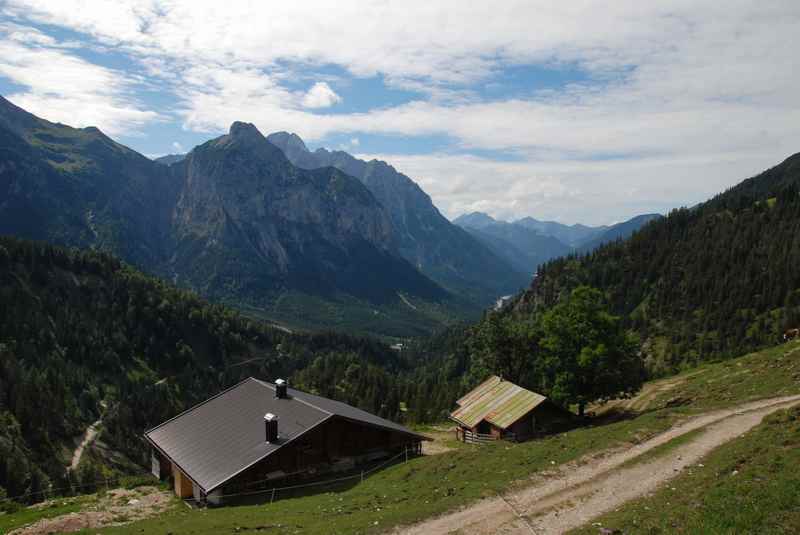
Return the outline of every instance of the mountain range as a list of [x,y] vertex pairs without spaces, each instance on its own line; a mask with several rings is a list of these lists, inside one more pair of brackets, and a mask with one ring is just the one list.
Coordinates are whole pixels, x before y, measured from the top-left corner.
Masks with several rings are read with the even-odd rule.
[[644,214],[614,225],[593,227],[580,224],[566,225],[551,221],[539,221],[529,216],[512,222],[501,221],[481,212],[473,212],[454,218],[453,223],[460,226],[517,269],[533,273],[537,266],[552,259],[575,253],[587,253],[606,243],[627,238],[647,223],[662,216],[658,214]]
[[277,131],[266,138],[282,150],[291,162],[303,169],[333,167],[359,179],[388,211],[397,235],[400,254],[425,274],[446,288],[486,304],[500,295],[507,294],[528,283],[531,266],[523,267],[505,262],[503,256],[484,246],[463,229],[453,224],[439,212],[428,195],[412,180],[385,162],[379,160],[363,161],[343,151],[330,151],[321,147],[311,153],[298,135]]
[[219,301],[230,302],[255,315],[301,327],[352,327],[390,336],[421,335],[457,318],[474,317],[497,297],[524,287],[529,278],[464,230],[445,219],[417,184],[382,161],[363,162],[343,153],[297,151],[306,147],[297,137],[282,133],[266,138],[251,124],[234,122],[227,134],[206,142],[185,155],[173,155],[153,161],[116,142],[94,127],[78,129],[39,118],[0,98],[0,233],[65,245],[105,250],[140,268]]
[[550,236],[573,248],[577,248],[582,244],[598,236],[610,228],[609,226],[590,226],[579,224],[567,225],[553,221],[541,221],[531,217],[527,217],[514,221],[514,223],[538,232],[546,236]]
[[530,277],[538,265],[552,258],[571,253],[571,248],[556,238],[542,234],[525,226],[496,220],[484,213],[475,212],[455,218],[454,223],[460,226],[500,256],[504,258],[517,269],[526,271]]

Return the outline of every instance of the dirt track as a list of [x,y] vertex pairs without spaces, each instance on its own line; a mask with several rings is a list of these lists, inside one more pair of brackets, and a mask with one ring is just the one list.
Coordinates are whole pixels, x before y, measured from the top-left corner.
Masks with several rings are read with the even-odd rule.
[[[567,464],[556,476],[540,480],[526,488],[497,498],[482,500],[464,509],[400,530],[395,533],[421,535],[440,535],[452,533],[503,534],[557,534],[578,527],[634,498],[647,494],[677,475],[684,469],[695,464],[711,451],[758,425],[765,416],[777,410],[800,403],[800,396],[790,396],[753,402],[730,409],[715,411],[693,418],[647,441],[620,452],[582,462]],[[700,435],[666,454],[647,461],[621,466],[645,453],[682,435],[697,429],[705,429]]]
[[100,418],[87,428],[81,441],[78,446],[74,451],[71,461],[69,469],[73,471],[77,469],[85,449],[94,441],[98,433],[99,427],[102,423],[102,418]]

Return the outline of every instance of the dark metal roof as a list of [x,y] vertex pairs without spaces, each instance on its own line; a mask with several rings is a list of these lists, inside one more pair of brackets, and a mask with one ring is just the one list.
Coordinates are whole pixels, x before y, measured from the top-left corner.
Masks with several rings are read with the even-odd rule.
[[[287,399],[277,399],[274,394],[275,388],[273,384],[250,378],[146,432],[145,437],[206,492],[210,492],[228,480],[330,418],[340,417],[414,436],[417,440],[427,438],[410,431],[403,426],[342,403],[289,388]],[[266,443],[264,416],[268,412],[278,416],[279,440],[275,443]]]
[[[288,391],[292,397],[316,407],[333,415],[343,418],[368,424],[411,435],[423,440],[431,440],[430,438],[413,432],[401,425],[344,403],[312,394],[289,388]],[[269,388],[275,388],[272,384],[259,381]]]

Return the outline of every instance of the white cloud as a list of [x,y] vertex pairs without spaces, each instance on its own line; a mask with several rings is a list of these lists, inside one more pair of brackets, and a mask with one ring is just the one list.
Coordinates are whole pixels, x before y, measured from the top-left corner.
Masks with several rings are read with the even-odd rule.
[[142,109],[135,104],[136,100],[130,93],[135,84],[125,74],[87,62],[65,51],[59,43],[31,28],[4,26],[0,28],[0,74],[26,89],[5,96],[17,105],[42,117],[80,127],[97,126],[109,134],[134,133],[140,127],[160,118],[157,112]]
[[355,137],[353,138],[351,138],[349,144],[353,147],[357,147],[360,145],[360,141],[359,138]]
[[[18,19],[54,24],[93,36],[97,45],[128,53],[181,99],[180,115],[187,129],[214,132],[224,131],[233,120],[251,120],[265,132],[288,129],[313,142],[331,134],[448,135],[461,151],[496,150],[516,154],[521,162],[496,162],[475,156],[447,154],[385,157],[419,179],[450,216],[481,205],[496,214],[541,213],[584,221],[621,217],[615,212],[667,206],[701,198],[775,162],[800,148],[800,109],[796,104],[800,80],[795,43],[800,22],[800,5],[796,2],[717,1],[675,0],[669,3],[638,1],[560,3],[524,0],[470,5],[455,1],[398,3],[361,1],[284,3],[155,2],[97,2],[89,8],[77,0],[6,0],[5,10]],[[0,55],[2,73],[32,88],[29,103],[45,108],[66,87],[80,99],[53,108],[61,117],[90,108],[88,95],[100,94],[110,106],[104,115],[118,113],[135,128],[139,107],[124,105],[126,86],[118,73],[105,69],[114,89],[102,93],[103,70],[87,64],[72,69],[63,52],[56,63],[60,74],[51,83],[20,65],[12,50]],[[314,108],[336,104],[338,97],[320,75],[308,93],[289,90],[286,81],[307,80],[307,71],[332,64],[357,77],[381,74],[390,85],[420,92],[418,101],[347,114],[315,114]],[[588,80],[557,91],[531,91],[512,98],[488,100],[481,96],[481,86],[509,66],[562,66],[583,71]],[[57,45],[46,35],[16,28],[4,47],[22,41],[53,54]]]
[[304,96],[302,102],[303,106],[307,108],[322,108],[329,107],[341,101],[341,97],[325,82],[316,82]]
[[567,223],[608,224],[647,212],[663,213],[680,206],[690,206],[709,198],[731,184],[764,170],[760,157],[749,155],[722,158],[717,155],[676,158],[656,158],[586,162],[497,161],[470,155],[438,154],[425,155],[357,154],[367,160],[374,158],[388,161],[401,172],[413,177],[430,196],[444,215],[450,218],[473,211],[483,211],[501,219],[511,220],[529,215],[542,219],[550,219]]
[[739,35],[728,30],[742,30],[744,36],[777,23],[779,33],[796,22],[798,6],[792,2],[759,3],[752,1],[733,0],[721,8],[717,2],[681,0],[665,3],[620,0],[611,4],[600,2],[554,4],[547,0],[509,0],[500,5],[485,3],[466,5],[458,0],[402,3],[343,0],[334,5],[323,0],[296,3],[220,3],[209,0],[159,2],[128,0],[86,3],[80,0],[6,0],[7,10],[15,15],[88,33],[105,43],[139,52],[227,65],[232,62],[264,66],[287,60],[340,65],[359,76],[382,73],[398,81],[409,80],[472,81],[484,77],[506,64],[576,62],[598,74],[638,64],[665,54],[684,39],[723,51]]
[[175,140],[172,144],[172,148],[178,153],[182,153],[186,152],[182,144],[176,141]]
[[0,31],[7,40],[25,44],[55,46],[57,43],[55,39],[34,28],[13,23],[0,23]]

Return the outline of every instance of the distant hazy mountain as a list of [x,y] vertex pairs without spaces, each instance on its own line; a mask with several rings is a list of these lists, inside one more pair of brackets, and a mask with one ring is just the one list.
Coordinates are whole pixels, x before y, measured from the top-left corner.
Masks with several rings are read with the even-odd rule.
[[186,154],[169,154],[154,159],[153,161],[166,165],[170,165],[174,163],[180,162],[186,158]]
[[473,213],[464,214],[453,220],[453,223],[462,227],[462,228],[479,229],[483,229],[489,226],[498,224],[499,221],[484,213],[480,212],[471,212]]
[[494,247],[489,247],[442,216],[429,197],[414,181],[385,162],[377,160],[363,161],[345,152],[319,149],[311,153],[299,136],[279,131],[268,136],[268,140],[283,151],[287,158],[300,168],[315,169],[331,166],[359,179],[388,211],[398,238],[398,247],[401,255],[428,276],[445,287],[462,295],[466,295],[482,305],[488,305],[499,296],[514,292],[529,282],[530,269],[521,270],[519,265],[509,262],[506,255],[498,255]]
[[543,235],[556,238],[563,243],[572,247],[579,247],[584,243],[600,235],[608,229],[608,226],[604,226],[592,227],[581,224],[567,225],[552,221],[540,221],[530,217],[526,217],[514,222],[514,223],[536,231]]
[[250,124],[234,122],[229,133],[195,148],[182,160],[168,166],[153,161],[111,140],[96,128],[77,129],[40,119],[0,98],[0,232],[67,245],[106,249],[139,267],[215,298],[250,308],[260,315],[324,327],[358,323],[357,328],[399,335],[430,331],[450,315],[463,313],[463,304],[419,271],[399,253],[403,240],[394,228],[389,212],[359,180],[330,167],[309,171],[295,166]]
[[551,259],[566,255],[573,252],[588,252],[605,243],[628,237],[645,224],[654,219],[662,217],[658,214],[644,214],[615,225],[592,227],[580,224],[568,225],[550,221],[544,222],[528,217],[512,222],[499,221],[482,212],[473,212],[458,217],[453,222],[465,229],[499,255],[503,257],[519,270],[524,270],[529,273],[534,271],[538,265]]
[[530,275],[534,273],[538,265],[550,259],[567,254],[571,251],[570,247],[553,237],[543,235],[522,225],[495,220],[486,214],[478,212],[475,212],[458,217],[453,222],[465,229],[491,249],[497,254],[503,257],[517,269]]
[[664,217],[659,214],[643,214],[630,219],[624,222],[613,225],[609,227],[605,231],[589,240],[582,243],[579,248],[579,252],[588,252],[606,243],[609,243],[621,239],[626,239],[646,224],[654,220]]

